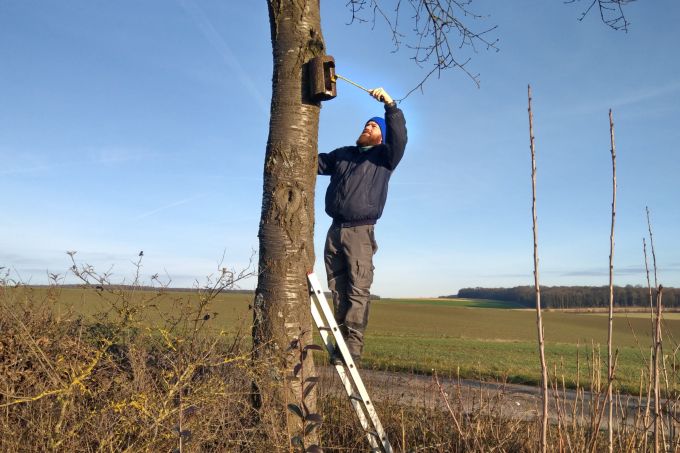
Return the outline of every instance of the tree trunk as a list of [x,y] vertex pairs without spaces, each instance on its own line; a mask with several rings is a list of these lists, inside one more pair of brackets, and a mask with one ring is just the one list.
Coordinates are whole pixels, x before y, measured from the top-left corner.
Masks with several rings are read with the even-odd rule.
[[312,376],[314,369],[311,353],[302,361],[299,346],[311,345],[312,335],[309,294],[306,275],[314,266],[314,196],[317,166],[317,146],[320,105],[309,100],[307,83],[306,64],[311,58],[323,54],[324,44],[321,32],[319,0],[268,0],[273,58],[271,114],[264,169],[262,209],[259,230],[259,275],[254,306],[253,339],[254,360],[257,366],[255,403],[262,415],[286,422],[290,439],[300,435],[303,428],[301,418],[285,408],[287,404],[295,404],[306,413],[315,413],[316,393],[312,390],[302,405],[302,393],[305,378]]

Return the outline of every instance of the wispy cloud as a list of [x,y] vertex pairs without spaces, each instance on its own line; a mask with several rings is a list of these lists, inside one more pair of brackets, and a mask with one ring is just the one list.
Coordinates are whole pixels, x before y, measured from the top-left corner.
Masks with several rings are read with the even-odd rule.
[[36,258],[14,253],[0,253],[0,266],[6,266],[4,267],[15,266],[27,266],[34,265],[44,262]]
[[64,167],[66,165],[62,164],[55,164],[51,165],[47,164],[40,164],[42,165],[26,166],[16,167],[12,167],[0,170],[0,176],[5,176],[14,175],[35,173],[47,171],[52,169],[58,166]]
[[109,165],[123,164],[129,162],[135,162],[152,158],[158,157],[159,153],[149,151],[145,149],[140,149],[132,147],[117,147],[106,147],[97,149],[90,152],[90,160],[98,164]]
[[532,272],[534,272],[528,269],[526,273],[504,273],[492,274],[484,275],[484,277],[491,278],[505,278],[520,279],[525,278],[528,280],[533,278]]
[[189,203],[198,199],[206,196],[206,194],[200,194],[195,196],[178,200],[168,204],[146,212],[141,214],[134,218],[134,220],[140,220],[154,215],[160,212],[182,205]]
[[[570,277],[597,277],[608,276],[610,271],[605,267],[598,269],[574,270],[563,272],[562,271],[561,276]],[[618,276],[645,275],[646,270],[644,266],[638,265],[633,266],[614,267],[614,277]],[[667,264],[661,264],[657,267],[659,272],[675,272],[680,270],[680,263],[669,263]],[[649,272],[653,272],[651,268]]]
[[14,152],[1,153],[0,158],[4,163],[4,168],[0,169],[0,175],[5,176],[48,172],[55,169],[62,169],[68,167],[75,166],[83,161],[61,161],[57,162],[40,153],[25,153],[15,149]]
[[[680,82],[675,82],[660,86],[655,86],[645,87],[621,97],[613,99],[597,99],[581,105],[576,105],[571,109],[562,111],[561,114],[572,115],[578,115],[589,114],[595,112],[601,112],[605,106],[608,108],[619,109],[629,106],[655,100],[661,98],[667,98],[672,94],[680,92]],[[654,112],[664,112],[669,109],[666,107],[651,107],[651,104],[643,109],[637,108],[634,113],[637,115],[650,115],[651,111],[648,109],[653,109]]]
[[235,72],[240,82],[252,95],[259,106],[263,113],[268,114],[269,110],[266,99],[235,56],[230,47],[211,22],[199,5],[192,0],[177,0],[190,17],[194,20],[205,37],[233,71]]
[[[604,267],[600,269],[573,270],[561,273],[561,276],[568,277],[601,277],[609,275],[609,270]],[[614,268],[614,275],[621,275],[625,276],[630,275],[640,275],[645,273],[644,267],[638,266],[628,266],[630,267]]]
[[[14,252],[0,253],[0,266],[16,266],[25,268],[31,266],[44,272],[47,267],[62,266],[68,267],[70,260],[66,250],[40,250],[40,253]],[[76,255],[77,260],[87,258],[88,261],[107,262],[126,261],[136,256],[135,254],[131,254],[91,251],[79,251]]]
[[614,107],[619,107],[642,102],[668,95],[676,92],[680,92],[680,82],[675,82],[661,86],[646,87],[614,101],[612,105]]
[[6,167],[0,170],[0,176],[55,172],[57,170],[85,165],[116,165],[158,157],[159,153],[133,147],[122,147],[111,146],[80,152],[83,157],[76,159],[64,160],[64,154],[55,153],[25,152],[18,150],[0,153],[0,157],[5,163]]

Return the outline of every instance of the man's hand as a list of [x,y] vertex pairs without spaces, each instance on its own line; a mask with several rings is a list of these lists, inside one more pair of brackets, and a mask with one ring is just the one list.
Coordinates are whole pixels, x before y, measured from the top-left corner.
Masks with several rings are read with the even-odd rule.
[[390,95],[381,87],[369,90],[369,94],[377,100],[384,103],[385,105],[391,104],[394,102]]

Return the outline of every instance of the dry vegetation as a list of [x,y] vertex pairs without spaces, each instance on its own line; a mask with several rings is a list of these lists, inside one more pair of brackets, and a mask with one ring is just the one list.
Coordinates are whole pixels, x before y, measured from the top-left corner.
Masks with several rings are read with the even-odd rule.
[[[253,411],[250,392],[258,364],[251,360],[249,332],[222,331],[214,327],[215,315],[213,304],[220,290],[234,282],[230,275],[195,291],[193,297],[163,291],[141,291],[134,285],[123,287],[103,284],[81,268],[78,272],[90,294],[96,294],[102,305],[96,316],[84,317],[76,311],[54,310],[64,291],[56,282],[46,292],[3,279],[0,290],[0,451],[297,451],[303,448],[288,445],[286,419],[296,415]],[[375,397],[383,423],[396,451],[478,452],[495,451],[534,452],[540,436],[539,420],[534,416],[516,416],[507,412],[508,392],[504,389],[464,395],[457,386],[447,388],[432,378],[429,389],[415,399],[399,390]],[[597,388],[598,375],[592,375],[594,398],[579,388],[575,403],[566,399],[557,370],[550,375],[553,389],[551,400],[551,422],[548,441],[551,451],[596,451],[607,443],[600,432],[604,388]],[[318,409],[324,420],[318,430],[324,451],[366,451],[367,444],[348,402],[336,392],[338,383],[322,379]],[[615,440],[617,451],[641,451],[652,448],[649,428],[654,414],[646,404],[646,386],[634,405],[620,399],[617,414],[621,422]],[[678,448],[674,407],[669,400],[663,407],[666,444],[672,450]],[[171,297],[173,310],[158,311],[158,302]]]
[[162,324],[151,327],[140,322],[144,311],[152,309],[152,299],[135,306],[128,305],[130,293],[112,290],[101,297],[110,296],[112,310],[101,314],[98,322],[87,321],[72,312],[55,316],[49,305],[58,297],[59,287],[53,286],[43,301],[35,299],[30,288],[5,286],[0,289],[0,377],[0,451],[170,451],[192,445],[192,450],[230,451],[236,449],[256,449],[265,439],[278,440],[266,431],[266,424],[255,430],[247,390],[251,386],[249,357],[235,340],[222,335],[201,335],[202,328],[210,319],[206,303],[191,307],[178,305],[178,310]]

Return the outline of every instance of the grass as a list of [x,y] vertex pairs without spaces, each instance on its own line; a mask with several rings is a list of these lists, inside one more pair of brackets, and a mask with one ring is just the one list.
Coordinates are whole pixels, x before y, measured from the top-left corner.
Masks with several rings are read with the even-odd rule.
[[[618,316],[623,319],[628,318],[632,318],[645,319],[649,321],[650,317],[649,311],[645,313],[643,312],[626,312],[628,313],[623,313]],[[676,312],[666,312],[662,315],[664,320],[680,320],[680,313]],[[593,316],[608,316],[608,313],[592,313]]]
[[[537,352],[535,311],[525,309],[513,309],[518,305],[501,301],[461,299],[382,299],[373,301],[363,362],[366,367],[427,373],[435,370],[443,374],[459,374],[462,378],[507,379],[513,382],[534,384],[540,381],[540,370]],[[601,362],[606,363],[607,320],[602,313],[561,312],[555,310],[544,312],[547,360],[552,373],[557,365],[559,375],[570,385],[587,380],[591,351],[601,349]],[[619,349],[617,381],[620,390],[635,393],[639,384],[640,370],[645,367],[650,343],[650,320],[642,313],[621,313],[614,316],[614,347]],[[208,330],[233,335],[240,331],[248,333],[251,316],[249,305],[252,301],[252,295],[237,293],[222,293],[211,303],[210,310],[216,313]],[[93,319],[110,304],[94,289],[62,288],[52,304],[56,313],[69,308]],[[146,310],[148,323],[152,324],[171,314],[181,306],[193,304],[199,296],[193,292],[169,292],[160,298],[152,298],[153,292],[139,291],[130,297],[139,301],[151,299],[152,310]],[[665,318],[665,341],[674,349],[680,336],[680,314],[668,314]],[[45,288],[20,288],[16,291],[26,291],[25,297],[47,298],[48,294]],[[576,372],[578,355],[580,359],[580,377]]]
[[[364,366],[429,373],[435,370],[444,374],[458,374],[463,378],[506,379],[512,382],[536,384],[541,381],[536,341],[536,318],[533,310],[471,308],[466,301],[450,300],[395,300],[373,301],[367,338]],[[557,369],[558,377],[563,378],[568,386],[587,382],[592,371],[592,350],[598,351],[603,374],[605,369],[606,355],[607,320],[600,313],[582,313],[551,311],[544,313],[547,359],[551,375]],[[645,367],[651,342],[649,318],[624,313],[614,315],[614,347],[619,349],[617,384],[619,390],[634,393],[638,390],[641,369]],[[671,316],[665,319],[667,350],[673,351],[680,336],[680,319]],[[487,301],[479,307],[500,307],[507,308],[507,304]],[[579,360],[580,375],[577,375],[577,356]]]
[[[92,288],[83,289],[68,287],[59,289],[58,297],[47,300],[51,296],[47,288],[41,287],[19,287],[13,290],[20,293],[17,297],[26,299],[31,298],[49,303],[57,315],[73,311],[82,315],[89,320],[95,320],[111,308],[111,301],[116,297]],[[208,308],[214,313],[214,318],[210,326],[211,330],[235,333],[241,330],[250,328],[251,314],[248,307],[252,302],[252,296],[247,294],[226,292],[217,295]],[[150,325],[154,325],[171,315],[182,307],[195,305],[200,297],[195,291],[168,291],[161,297],[156,297],[157,292],[149,290],[137,291],[127,296],[133,304],[144,305],[149,309],[140,310],[141,316],[145,317],[144,321]]]
[[[436,369],[439,374],[486,380],[500,380],[516,383],[536,385],[540,384],[540,372],[536,345],[529,342],[508,342],[461,338],[453,340],[448,338],[410,338],[402,343],[398,349],[393,347],[394,337],[374,337],[372,342],[367,346],[366,363],[374,368],[429,373]],[[551,344],[546,347],[546,359],[552,376],[557,366],[557,376],[561,382],[563,377],[567,387],[575,388],[577,381],[582,385],[590,381],[591,367],[591,354],[587,348],[569,344]],[[618,389],[631,393],[637,392],[639,382],[641,358],[637,350],[630,348],[620,349],[618,370],[619,374]],[[577,356],[578,354],[581,368],[577,377]],[[605,367],[603,362],[601,369],[604,374]]]

